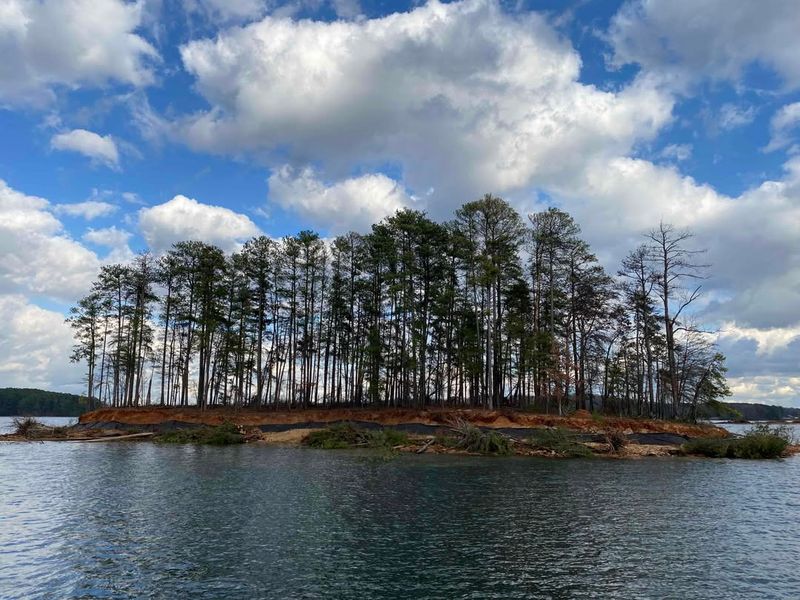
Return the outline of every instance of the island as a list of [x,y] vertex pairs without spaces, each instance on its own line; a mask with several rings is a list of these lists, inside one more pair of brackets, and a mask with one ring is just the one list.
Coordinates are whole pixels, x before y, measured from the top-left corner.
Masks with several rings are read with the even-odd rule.
[[779,426],[761,425],[743,436],[732,436],[726,429],[710,423],[695,423],[606,415],[579,410],[563,416],[515,410],[458,409],[437,407],[421,408],[322,408],[283,410],[219,407],[145,407],[102,408],[81,415],[76,425],[51,428],[31,419],[17,421],[17,431],[2,437],[8,441],[38,440],[47,441],[151,441],[162,443],[226,445],[246,443],[267,445],[304,446],[329,450],[358,449],[392,452],[568,458],[585,458],[596,456],[631,458],[695,455],[722,458],[774,458],[798,453],[800,448]]

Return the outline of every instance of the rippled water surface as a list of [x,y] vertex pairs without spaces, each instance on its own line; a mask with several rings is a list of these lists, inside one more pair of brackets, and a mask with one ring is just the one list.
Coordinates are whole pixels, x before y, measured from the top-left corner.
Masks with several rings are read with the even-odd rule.
[[489,459],[406,455],[389,460],[345,452],[247,446],[219,448],[119,443],[0,443],[0,598],[644,598],[800,598],[800,458],[761,462],[685,459],[563,461],[508,458]]

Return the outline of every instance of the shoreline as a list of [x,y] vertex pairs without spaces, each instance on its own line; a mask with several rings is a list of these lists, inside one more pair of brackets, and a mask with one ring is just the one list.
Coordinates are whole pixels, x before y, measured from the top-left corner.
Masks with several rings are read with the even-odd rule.
[[127,426],[190,426],[194,425],[217,426],[229,421],[240,426],[275,430],[290,429],[305,424],[323,427],[334,422],[362,422],[389,427],[412,425],[447,427],[455,420],[459,419],[481,428],[507,431],[559,427],[577,432],[598,434],[613,430],[629,434],[672,434],[687,437],[729,437],[729,431],[712,424],[675,422],[652,419],[593,415],[587,411],[577,411],[569,415],[562,416],[506,409],[499,410],[443,408],[406,409],[388,408],[321,408],[282,410],[243,408],[239,409],[218,407],[201,410],[195,407],[132,407],[128,408],[104,408],[82,414],[76,426],[85,428],[115,424]]
[[[457,421],[482,432],[496,434],[508,440],[512,455],[559,458],[565,454],[534,442],[538,437],[553,432],[568,436],[570,444],[576,444],[589,454],[617,458],[633,458],[681,455],[681,445],[694,438],[724,439],[730,436],[729,432],[715,425],[593,415],[583,410],[564,416],[509,410],[451,409],[445,408],[403,409],[325,408],[282,410],[215,408],[202,410],[195,407],[131,407],[127,408],[104,408],[81,415],[77,424],[62,428],[44,428],[35,439],[12,434],[0,436],[3,441],[156,441],[163,435],[176,432],[216,428],[224,424],[234,425],[245,443],[284,446],[302,446],[310,434],[346,424],[364,431],[392,430],[401,433],[407,441],[386,449],[397,452],[471,455],[478,453],[442,444]],[[48,437],[47,429],[59,433]],[[621,441],[611,444],[611,436]]]
[[[511,410],[498,410],[431,408],[422,409],[328,408],[281,410],[179,407],[101,408],[82,415],[74,426],[52,427],[36,423],[27,435],[13,434],[0,435],[0,441],[64,441],[68,442],[139,441],[222,445],[244,443],[263,445],[325,448],[366,448],[386,452],[474,455],[530,456],[550,458],[577,458],[595,456],[614,458],[630,458],[699,455],[686,447],[697,441],[723,444],[738,437],[712,423],[690,423],[599,415],[581,411],[563,416]],[[800,445],[789,445],[781,456],[800,454]],[[476,447],[464,443],[468,436],[480,438]],[[316,437],[330,438],[316,446],[311,440]]]

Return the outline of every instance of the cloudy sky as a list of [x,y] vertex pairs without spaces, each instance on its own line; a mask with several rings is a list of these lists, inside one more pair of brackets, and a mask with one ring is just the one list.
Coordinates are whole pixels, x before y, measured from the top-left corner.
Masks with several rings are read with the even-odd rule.
[[726,0],[540,0],[407,3],[365,0],[139,0],[0,0],[0,369],[0,386],[29,386],[78,391],[83,370],[67,362],[71,339],[63,317],[105,261],[123,261],[142,249],[162,250],[178,239],[200,238],[228,248],[261,231],[275,237],[313,226],[326,236],[365,227],[402,206],[412,206],[444,220],[461,204],[491,191],[508,199],[523,213],[554,204],[572,213],[609,270],[660,219],[691,228],[714,266],[701,313],[720,329],[720,344],[728,356],[734,399],[800,406],[800,35],[800,7],[795,0],[732,3]]

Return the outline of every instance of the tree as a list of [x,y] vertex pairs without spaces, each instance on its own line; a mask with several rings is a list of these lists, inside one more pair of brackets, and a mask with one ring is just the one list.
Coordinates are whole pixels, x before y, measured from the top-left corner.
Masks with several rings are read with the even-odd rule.
[[441,405],[482,407],[531,406],[562,412],[567,406],[624,414],[693,417],[700,406],[726,394],[724,361],[711,337],[692,321],[691,307],[701,288],[690,284],[703,276],[694,251],[685,247],[690,235],[663,224],[648,235],[649,243],[632,251],[623,261],[616,281],[605,272],[571,215],[554,207],[530,215],[528,229],[510,204],[490,194],[460,207],[451,223],[437,224],[421,211],[403,209],[375,224],[368,234],[348,233],[327,243],[308,229],[279,240],[256,236],[232,254],[200,241],[180,241],[158,260],[144,253],[126,265],[103,265],[88,295],[75,306],[69,320],[76,337],[72,358],[87,363],[87,394],[118,407],[150,403],[154,386],[161,404],[296,407],[355,405],[410,407]]
[[103,319],[103,299],[100,293],[93,291],[79,301],[77,305],[70,310],[70,316],[67,320],[74,332],[75,343],[70,360],[74,362],[85,361],[87,366],[87,397],[90,401],[94,398],[95,382],[95,371],[97,363],[97,350],[100,337],[100,330]]
[[684,287],[690,282],[704,278],[703,271],[707,266],[697,262],[697,256],[705,251],[688,249],[685,245],[693,236],[690,232],[677,230],[672,225],[661,222],[658,227],[647,234],[650,243],[648,247],[650,261],[653,266],[656,291],[662,302],[667,358],[667,365],[672,405],[672,416],[677,417],[682,393],[675,355],[675,331],[681,315],[700,295],[701,285],[694,285],[690,288]]

